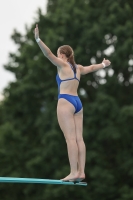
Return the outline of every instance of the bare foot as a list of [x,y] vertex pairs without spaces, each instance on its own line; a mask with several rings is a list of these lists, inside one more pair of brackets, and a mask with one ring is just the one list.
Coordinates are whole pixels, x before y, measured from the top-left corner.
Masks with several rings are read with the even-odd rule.
[[60,180],[65,181],[75,181],[79,176],[78,177],[79,174],[78,173],[74,174],[71,174],[71,172],[68,176]]
[[80,182],[85,179],[85,174],[83,173],[81,174],[79,174],[78,178],[74,181],[76,181]]

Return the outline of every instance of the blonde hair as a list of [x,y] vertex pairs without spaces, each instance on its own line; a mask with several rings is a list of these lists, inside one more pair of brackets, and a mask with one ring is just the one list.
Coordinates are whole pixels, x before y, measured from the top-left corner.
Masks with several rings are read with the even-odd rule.
[[75,73],[76,73],[76,65],[75,67],[76,64],[74,58],[74,52],[72,48],[68,45],[64,45],[60,47],[59,46],[59,51],[61,54],[65,54],[69,63],[71,64]]

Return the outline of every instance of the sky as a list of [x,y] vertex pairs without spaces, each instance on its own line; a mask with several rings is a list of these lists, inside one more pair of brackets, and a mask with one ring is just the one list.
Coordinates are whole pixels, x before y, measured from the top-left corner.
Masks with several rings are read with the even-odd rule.
[[24,34],[25,32],[25,25],[29,25],[29,26],[34,22],[37,15],[36,14],[38,8],[41,8],[43,15],[44,13],[45,15],[46,11],[47,0],[5,0],[1,2],[0,11],[0,22],[1,26],[0,43],[0,101],[2,98],[2,93],[3,89],[7,86],[9,82],[14,81],[15,81],[15,78],[13,74],[4,69],[3,65],[8,63],[8,58],[9,52],[15,52],[16,50],[16,46],[10,38],[12,34],[14,29],[18,30],[20,33]]

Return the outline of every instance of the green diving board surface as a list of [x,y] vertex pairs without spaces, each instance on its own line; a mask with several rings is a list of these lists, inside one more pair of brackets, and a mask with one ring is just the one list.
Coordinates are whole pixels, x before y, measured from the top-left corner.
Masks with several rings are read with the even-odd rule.
[[69,185],[74,185],[87,186],[87,183],[85,182],[73,182],[58,180],[46,179],[30,178],[24,178],[8,177],[0,177],[0,183],[23,183],[38,184],[54,184]]

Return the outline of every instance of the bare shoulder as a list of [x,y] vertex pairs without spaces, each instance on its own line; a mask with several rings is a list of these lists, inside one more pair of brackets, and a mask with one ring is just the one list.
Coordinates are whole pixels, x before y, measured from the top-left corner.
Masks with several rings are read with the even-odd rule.
[[80,64],[77,64],[78,69],[82,69],[84,67]]
[[58,70],[58,71],[62,71],[66,70],[67,66],[68,68],[68,64],[69,63],[65,62],[59,58],[57,59],[61,60],[62,64],[60,65],[56,65],[56,66]]
[[80,64],[77,64],[77,67],[80,71],[80,73],[81,75],[84,67]]

